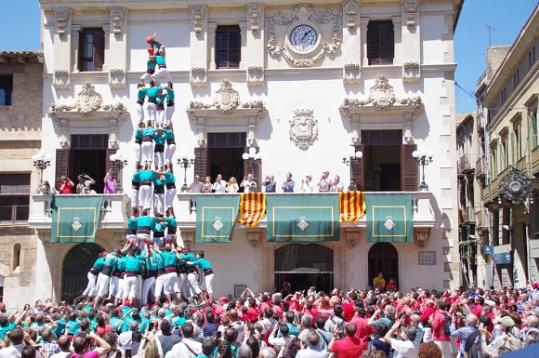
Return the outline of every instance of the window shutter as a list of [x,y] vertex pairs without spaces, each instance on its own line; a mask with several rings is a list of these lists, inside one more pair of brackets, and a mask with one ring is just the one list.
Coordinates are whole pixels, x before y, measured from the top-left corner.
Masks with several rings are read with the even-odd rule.
[[388,21],[381,27],[380,32],[381,41],[380,46],[380,56],[383,60],[383,64],[392,64],[394,56],[394,33],[392,21]]
[[412,153],[417,149],[417,145],[413,144],[401,144],[401,191],[418,191],[418,164],[415,158],[413,158]]
[[203,181],[203,180],[207,174],[207,147],[196,147],[198,148],[194,148],[195,159],[194,170],[194,175],[199,175],[201,180]]
[[79,35],[79,40],[77,58],[77,67],[79,72],[84,71],[83,64],[84,41],[84,32],[82,31],[78,31]]
[[254,178],[257,184],[258,190],[262,191],[261,184],[261,179],[262,173],[261,171],[262,165],[261,161],[255,161],[253,164],[253,172]]
[[379,29],[375,25],[375,23],[370,22],[368,26],[367,33],[367,56],[369,61],[369,65],[374,64],[370,61],[376,60],[375,59],[379,58],[379,54],[380,50],[379,46],[380,42],[380,33]]
[[[352,182],[357,186],[358,190],[365,190],[364,169],[364,164],[365,160],[363,157],[362,159],[356,160],[351,161],[350,166],[350,177]],[[354,146],[356,151],[360,151],[365,155],[364,147],[366,147],[362,144]]]
[[[56,169],[55,167],[56,182],[58,182],[61,176],[66,176],[67,178],[69,171],[69,157],[70,149],[57,149],[56,152],[56,163],[55,161]],[[72,179],[73,181],[73,178],[69,178]]]
[[94,51],[93,55],[94,59],[94,71],[102,71],[104,62],[105,37],[103,29],[95,29],[94,32]]

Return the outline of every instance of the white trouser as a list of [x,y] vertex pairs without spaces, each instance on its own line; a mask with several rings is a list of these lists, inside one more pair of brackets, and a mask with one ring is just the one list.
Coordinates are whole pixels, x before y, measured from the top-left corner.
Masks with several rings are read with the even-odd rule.
[[125,283],[125,279],[123,278],[119,278],[118,281],[118,290],[115,296],[117,297],[115,298],[123,298],[125,294],[126,290],[124,289],[126,288]]
[[149,185],[141,185],[139,189],[139,206],[142,206],[143,210],[147,209],[151,209],[152,189],[153,188]]
[[204,280],[202,286],[202,290],[206,291],[209,294],[213,294],[213,285],[212,285],[214,277],[214,273],[207,275],[204,276]]
[[88,282],[87,286],[83,293],[81,294],[84,296],[88,296],[92,297],[94,296],[96,291],[96,287],[97,275],[94,274],[90,272],[87,273]]
[[146,83],[149,83],[151,81],[151,77],[152,75],[150,73],[146,72],[139,78],[142,80]]
[[112,276],[110,280],[109,289],[109,293],[108,297],[109,299],[116,298],[117,295],[119,290],[119,285],[120,281],[119,277],[115,276]]
[[177,281],[177,276],[176,272],[170,272],[163,275],[164,277],[164,291],[165,295],[170,295],[174,294],[175,290],[175,285]]
[[165,112],[164,108],[163,110],[157,110],[156,115],[156,122],[155,127],[160,128],[164,128],[166,119]]
[[151,235],[144,233],[137,233],[136,237],[137,239],[137,245],[140,250],[144,250],[146,242],[150,243],[152,242]]
[[137,208],[139,205],[139,197],[138,199],[139,194],[139,190],[131,188],[131,194],[130,198],[131,202],[131,207],[133,208]]
[[442,358],[450,358],[452,357],[451,346],[451,342],[441,341],[434,341],[434,342],[440,349],[442,354]]
[[184,273],[179,273],[177,276],[177,280],[175,285],[174,290],[176,293],[180,293],[184,292],[182,290],[184,285],[186,281],[186,274]]
[[161,169],[163,168],[165,163],[164,158],[164,152],[162,151],[156,151],[155,153],[154,151],[155,164],[157,168]]
[[185,246],[184,247],[184,242],[180,234],[178,234],[179,229],[177,229],[176,240],[176,246],[179,247],[184,248]]
[[156,119],[156,110],[157,106],[156,103],[150,102],[148,102],[146,106],[146,118],[153,123],[155,123]]
[[172,106],[168,106],[167,104],[167,107],[165,109],[165,114],[166,124],[168,127],[171,123],[173,114],[175,112],[175,108],[172,104]]
[[169,164],[172,163],[172,158],[176,150],[176,144],[167,144],[165,147],[164,156],[165,160],[165,164]]
[[157,83],[165,83],[172,82],[172,80],[170,75],[166,67],[162,67],[157,69],[153,75],[153,78],[159,82]]
[[193,290],[195,295],[199,295],[201,292],[201,290],[198,283],[198,273],[196,272],[192,272],[187,274],[187,279],[190,285],[192,290]]
[[143,280],[142,290],[140,300],[140,305],[143,306],[147,304],[148,300],[148,293],[153,298],[154,294],[154,290],[156,283],[156,278],[152,276]]
[[137,101],[136,106],[136,111],[137,115],[138,123],[142,123],[144,120],[144,109],[142,104],[139,104]]
[[164,290],[165,280],[165,274],[162,274],[155,279],[155,290],[154,295],[156,299],[160,298]]
[[165,201],[166,209],[172,208],[173,206],[173,202],[174,198],[176,195],[176,189],[174,188],[170,188],[172,189],[166,189],[165,192]]
[[154,212],[162,214],[164,214],[164,209],[165,199],[164,201],[165,195],[163,194],[155,194],[154,192]]
[[137,298],[138,288],[138,280],[136,275],[134,276],[127,276],[124,278],[125,288],[123,294],[123,298],[126,299],[132,299]]
[[193,296],[193,291],[192,293],[191,287],[187,279],[187,275],[186,273],[182,273],[183,283],[180,289],[181,292],[184,297],[188,298],[192,296]]
[[[153,160],[153,142],[151,141],[143,141],[141,145],[141,162],[152,162]],[[143,165],[147,163],[142,163]]]
[[142,152],[141,148],[141,144],[137,143],[134,143],[135,154],[135,158],[137,162],[141,162],[141,156]]
[[164,237],[158,236],[154,236],[153,241],[154,245],[160,248],[164,246]]
[[110,276],[108,276],[102,273],[100,273],[97,278],[96,289],[96,296],[101,297],[101,298],[106,297],[107,294],[109,289],[110,280]]

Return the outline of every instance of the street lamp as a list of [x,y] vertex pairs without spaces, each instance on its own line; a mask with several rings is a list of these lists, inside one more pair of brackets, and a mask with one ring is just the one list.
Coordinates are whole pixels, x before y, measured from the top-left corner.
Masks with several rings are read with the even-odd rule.
[[188,153],[186,149],[182,149],[180,152],[180,156],[177,160],[178,165],[182,168],[184,169],[184,182],[181,188],[182,193],[183,192],[187,192],[189,188],[188,189],[186,173],[188,168],[192,165],[193,165],[195,161],[195,157],[192,153]]
[[122,194],[123,190],[121,183],[122,173],[123,168],[128,164],[128,161],[126,156],[120,153],[113,153],[115,154],[110,155],[109,159],[117,169],[118,171],[118,180],[117,191]]
[[43,181],[43,172],[46,168],[50,166],[51,162],[51,158],[42,150],[40,150],[37,154],[32,157],[33,165],[35,167],[40,170],[40,185]]
[[[348,166],[355,162],[353,161],[358,161],[362,159],[363,155],[364,154],[360,151],[356,151],[355,147],[354,145],[350,145],[347,151],[343,152],[342,157],[342,162]],[[353,177],[351,174],[350,181],[349,190],[351,191],[355,191],[357,190],[357,186],[353,181]]]
[[421,165],[422,169],[422,180],[420,185],[419,188],[420,191],[428,191],[429,189],[427,184],[425,180],[425,166],[428,165],[433,162],[433,157],[432,159],[433,154],[429,150],[428,152],[422,147],[413,152],[412,155],[416,160],[419,165]]

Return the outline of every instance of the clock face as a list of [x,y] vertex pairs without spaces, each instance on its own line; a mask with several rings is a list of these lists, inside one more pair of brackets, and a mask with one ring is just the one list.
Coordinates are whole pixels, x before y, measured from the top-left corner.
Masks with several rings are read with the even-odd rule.
[[301,52],[305,52],[313,49],[316,44],[318,37],[316,30],[312,27],[308,25],[303,24],[296,27],[291,31],[290,36],[290,42],[294,49]]

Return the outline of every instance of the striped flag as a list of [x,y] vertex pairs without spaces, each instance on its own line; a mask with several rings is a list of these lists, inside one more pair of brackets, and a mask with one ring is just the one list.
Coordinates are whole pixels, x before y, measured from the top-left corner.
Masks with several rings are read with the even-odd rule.
[[251,192],[247,193],[243,193],[240,198],[240,214],[238,219],[238,223],[251,227],[256,227],[262,219],[266,212],[266,194],[262,192]]
[[363,192],[357,191],[350,191],[346,192],[339,192],[340,218],[341,222],[356,223],[365,213],[365,196]]

